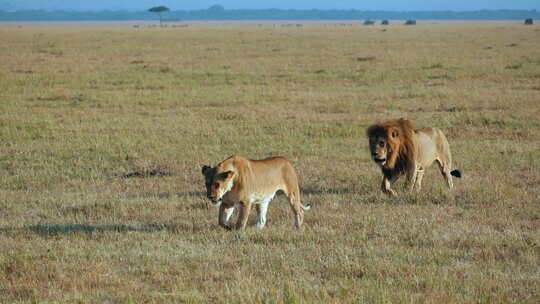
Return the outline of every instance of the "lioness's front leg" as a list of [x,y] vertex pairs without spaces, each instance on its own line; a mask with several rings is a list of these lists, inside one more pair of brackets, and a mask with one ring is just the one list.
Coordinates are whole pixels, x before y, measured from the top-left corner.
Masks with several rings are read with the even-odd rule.
[[271,199],[267,199],[260,203],[261,204],[256,205],[256,207],[258,211],[257,224],[257,228],[264,228],[267,220],[266,213],[267,215],[268,206],[270,202]]
[[391,179],[390,179],[385,176],[384,176],[382,181],[381,188],[384,193],[394,196],[394,197],[398,195],[397,194],[395,191],[396,190],[391,189],[391,184],[398,178],[394,177]]
[[252,204],[249,202],[240,202],[240,211],[238,219],[236,225],[236,229],[245,229],[248,219]]
[[230,218],[232,215],[234,211],[234,206],[226,206],[223,202],[220,206],[218,219],[219,225],[227,229],[231,229],[231,228],[228,223]]

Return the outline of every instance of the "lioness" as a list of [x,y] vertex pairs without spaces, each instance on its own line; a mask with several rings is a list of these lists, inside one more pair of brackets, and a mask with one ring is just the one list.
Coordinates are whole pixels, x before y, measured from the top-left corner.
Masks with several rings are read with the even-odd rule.
[[453,188],[452,176],[461,177],[461,172],[458,170],[451,170],[451,155],[448,141],[442,131],[436,128],[414,129],[412,123],[408,120],[401,118],[400,119],[392,120],[370,126],[367,130],[371,155],[374,161],[381,167],[383,175],[383,179],[381,187],[383,192],[396,196],[396,192],[390,187],[401,175],[405,174],[409,185],[409,191],[415,190],[419,191],[421,187],[422,178],[424,174],[424,170],[430,166],[436,161],[439,166],[441,172],[447,183],[449,188]]
[[235,229],[245,229],[252,204],[255,204],[258,212],[257,227],[262,229],[266,223],[266,216],[268,205],[277,191],[282,190],[289,199],[290,205],[295,217],[295,225],[299,229],[303,222],[303,211],[311,209],[311,205],[305,206],[301,204],[298,180],[295,170],[287,159],[283,157],[273,157],[260,160],[251,160],[234,154],[220,163],[215,167],[203,166],[202,170],[205,180],[207,196],[214,205],[220,205],[218,221],[220,226],[229,229],[231,228],[228,223],[236,205],[240,205],[240,211]]

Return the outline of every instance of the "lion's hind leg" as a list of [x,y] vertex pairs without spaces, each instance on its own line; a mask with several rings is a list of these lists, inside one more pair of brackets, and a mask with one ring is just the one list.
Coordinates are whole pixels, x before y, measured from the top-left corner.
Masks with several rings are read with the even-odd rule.
[[304,209],[301,203],[300,198],[299,189],[295,189],[295,190],[288,192],[284,193],[287,195],[292,212],[293,211],[295,218],[295,227],[299,229],[302,225],[304,216]]
[[453,185],[452,176],[456,177],[461,178],[461,172],[458,170],[451,170],[452,166],[452,158],[450,150],[450,146],[446,137],[439,129],[439,139],[437,142],[437,150],[438,156],[436,160],[442,175],[446,181],[449,188],[452,189]]
[[450,164],[449,162],[445,162],[438,158],[436,161],[438,165],[440,170],[443,177],[447,183],[448,187],[451,189],[453,188],[453,184],[452,177],[453,173],[451,173],[458,170],[451,171],[450,168]]

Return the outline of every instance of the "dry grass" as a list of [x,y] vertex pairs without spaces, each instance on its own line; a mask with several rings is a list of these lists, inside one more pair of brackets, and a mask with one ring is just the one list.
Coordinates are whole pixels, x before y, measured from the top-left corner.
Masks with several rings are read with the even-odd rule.
[[[116,29],[0,29],[0,302],[99,302],[131,303],[154,302],[275,303],[412,302],[443,303],[537,303],[540,298],[540,106],[540,28],[504,24],[401,27],[341,27],[267,28],[245,27],[154,30]],[[200,165],[216,163],[236,151],[253,159],[276,154],[288,157],[300,173],[305,201],[313,204],[303,231],[296,231],[286,201],[280,196],[270,205],[267,229],[227,232],[217,226],[217,211],[206,202]],[[436,169],[429,170],[424,179],[424,191],[416,196],[402,193],[395,200],[379,193],[380,172],[369,159],[364,129],[374,121],[407,116],[419,126],[435,126],[444,130],[450,140],[455,162],[465,176],[450,193]]]

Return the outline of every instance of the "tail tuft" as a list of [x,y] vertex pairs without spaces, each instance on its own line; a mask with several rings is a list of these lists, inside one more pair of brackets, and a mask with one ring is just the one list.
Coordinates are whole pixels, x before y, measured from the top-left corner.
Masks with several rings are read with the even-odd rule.
[[313,205],[309,204],[305,206],[302,206],[303,210],[306,210],[307,211],[311,209],[313,207],[311,206]]
[[454,170],[450,172],[451,175],[457,177],[457,178],[461,178],[462,176],[461,172],[458,170]]

